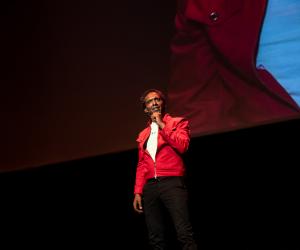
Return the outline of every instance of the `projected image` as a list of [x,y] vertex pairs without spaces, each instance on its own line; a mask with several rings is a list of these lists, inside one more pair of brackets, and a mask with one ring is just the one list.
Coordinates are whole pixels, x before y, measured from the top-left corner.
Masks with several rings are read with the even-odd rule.
[[[34,167],[135,149],[136,145],[134,138],[146,121],[140,114],[140,104],[136,102],[144,90],[151,88],[159,89],[167,94],[167,112],[174,116],[183,116],[189,120],[192,137],[228,131],[300,118],[300,1],[296,0],[279,1],[227,0],[191,0],[119,1],[117,10],[114,1],[72,1],[71,5],[65,0],[59,2],[47,0],[39,4],[32,0],[6,4],[3,10],[6,26],[3,37],[9,38],[13,29],[17,38],[14,43],[7,39],[3,56],[7,78],[3,87],[1,99],[4,104],[3,121],[2,125],[4,137],[1,151],[0,172]],[[12,57],[11,50],[16,56]],[[15,23],[19,24],[16,30]]]
[[261,1],[243,0],[219,1],[190,0],[186,1],[179,1],[175,22],[176,30],[171,46],[172,54],[171,77],[169,85],[169,109],[171,113],[181,114],[191,119],[191,130],[193,135],[198,135],[254,126],[262,124],[297,118],[300,116],[300,61],[297,57],[300,53],[300,2],[295,0],[284,1]]

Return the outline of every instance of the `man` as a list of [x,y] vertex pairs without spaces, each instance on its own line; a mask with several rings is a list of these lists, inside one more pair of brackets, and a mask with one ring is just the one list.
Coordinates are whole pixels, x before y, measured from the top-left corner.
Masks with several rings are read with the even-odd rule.
[[139,213],[144,212],[149,238],[149,242],[153,249],[166,249],[166,243],[164,237],[164,232],[165,228],[163,214],[165,209],[168,211],[176,229],[178,239],[184,250],[193,250],[197,249],[193,236],[192,227],[189,218],[188,206],[187,202],[188,196],[186,187],[184,182],[185,166],[181,155],[188,149],[190,138],[189,122],[185,119],[180,117],[173,117],[165,112],[166,99],[161,91],[154,89],[150,89],[145,92],[141,98],[144,111],[149,117],[148,125],[139,135],[137,140],[139,154],[134,191],[135,196],[133,203],[134,210]]

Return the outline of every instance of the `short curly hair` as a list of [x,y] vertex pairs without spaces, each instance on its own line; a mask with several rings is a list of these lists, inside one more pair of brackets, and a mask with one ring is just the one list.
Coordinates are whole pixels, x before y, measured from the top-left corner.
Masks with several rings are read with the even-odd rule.
[[155,89],[150,89],[146,90],[142,95],[141,94],[140,101],[142,105],[142,109],[144,110],[146,108],[145,101],[146,96],[150,93],[153,92],[157,93],[159,95],[163,102],[163,105],[165,108],[166,104],[166,97],[162,91]]

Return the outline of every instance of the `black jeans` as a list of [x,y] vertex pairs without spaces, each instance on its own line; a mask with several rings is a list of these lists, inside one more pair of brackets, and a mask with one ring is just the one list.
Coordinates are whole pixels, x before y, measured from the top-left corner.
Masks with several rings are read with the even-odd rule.
[[188,195],[186,186],[183,177],[175,177],[172,176],[168,177],[162,177],[157,180],[151,179],[145,184],[143,192],[144,210],[150,245],[156,250],[166,250],[166,244],[164,234],[166,227],[163,216],[164,209],[167,209],[174,224],[178,240],[181,244],[183,250],[196,250],[197,248],[196,244],[193,238],[192,226],[190,221],[188,207]]

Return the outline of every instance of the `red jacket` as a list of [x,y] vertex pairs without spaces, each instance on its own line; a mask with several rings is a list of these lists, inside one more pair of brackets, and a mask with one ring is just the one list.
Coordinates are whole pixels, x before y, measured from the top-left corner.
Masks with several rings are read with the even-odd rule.
[[171,79],[168,88],[168,95],[169,99],[168,106],[169,111],[185,117],[189,119],[193,135],[241,127],[246,127],[279,120],[300,117],[300,108],[296,103],[267,70],[263,68],[256,68],[256,56],[261,26],[263,21],[267,0],[178,0],[178,11],[176,17],[176,33],[171,45],[172,55]]
[[155,163],[146,148],[148,139],[150,134],[150,122],[148,125],[139,135],[137,139],[138,145],[138,161],[136,173],[136,178],[134,190],[134,193],[142,193],[144,185],[147,179],[157,176],[182,176],[185,172],[185,166],[182,159],[182,155],[188,148],[190,140],[190,135],[189,122],[185,119],[181,117],[172,117],[168,114],[164,114],[163,121],[165,123],[165,127],[159,130],[156,157]]

